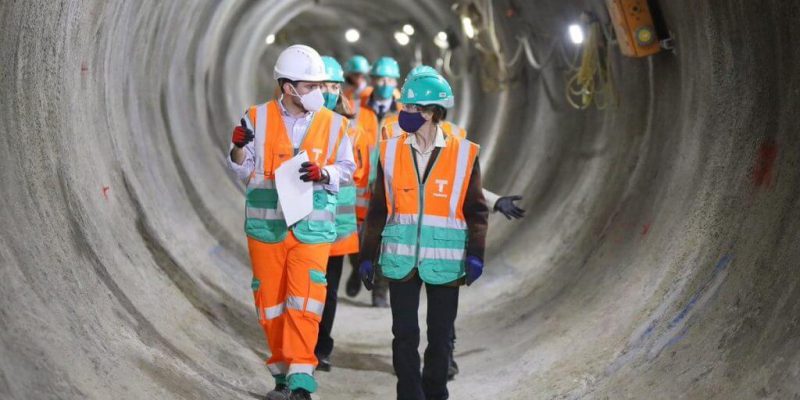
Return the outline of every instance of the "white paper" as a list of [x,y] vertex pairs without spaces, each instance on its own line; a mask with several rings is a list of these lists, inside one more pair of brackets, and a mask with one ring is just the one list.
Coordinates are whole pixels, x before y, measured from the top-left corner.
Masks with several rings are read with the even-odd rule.
[[279,203],[285,219],[287,226],[291,226],[311,213],[313,209],[313,182],[303,182],[299,177],[303,174],[299,171],[301,168],[301,164],[309,160],[306,152],[302,151],[294,157],[284,162],[276,169],[275,174],[276,187],[279,199]]

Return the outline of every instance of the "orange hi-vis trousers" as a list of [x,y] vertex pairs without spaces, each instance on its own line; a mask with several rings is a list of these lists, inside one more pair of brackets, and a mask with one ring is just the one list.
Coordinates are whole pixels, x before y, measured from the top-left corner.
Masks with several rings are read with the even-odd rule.
[[272,354],[266,362],[272,376],[288,377],[290,382],[292,374],[304,374],[313,375],[317,362],[314,352],[318,335],[319,325],[323,312],[326,294],[326,285],[325,274],[331,243],[308,244],[298,241],[291,230],[284,240],[278,243],[265,243],[248,237],[248,245],[253,271],[253,290],[259,321],[263,328]]

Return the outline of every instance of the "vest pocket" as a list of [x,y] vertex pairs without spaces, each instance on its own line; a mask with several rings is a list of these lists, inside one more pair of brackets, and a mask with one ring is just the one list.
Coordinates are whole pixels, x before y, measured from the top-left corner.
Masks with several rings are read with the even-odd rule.
[[381,234],[382,238],[380,256],[378,262],[379,268],[381,275],[390,279],[400,279],[406,276],[413,267],[415,256],[412,252],[416,249],[414,245],[404,244],[406,235],[404,234],[407,229],[413,228],[415,226],[394,224],[385,226]]

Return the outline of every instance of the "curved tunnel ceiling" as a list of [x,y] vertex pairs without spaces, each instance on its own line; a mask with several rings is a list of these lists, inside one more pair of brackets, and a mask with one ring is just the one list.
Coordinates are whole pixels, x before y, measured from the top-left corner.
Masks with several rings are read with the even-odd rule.
[[[486,278],[461,293],[456,354],[463,372],[449,385],[453,398],[549,399],[554,398],[792,398],[800,396],[800,180],[800,142],[795,115],[800,106],[800,53],[794,39],[799,35],[800,4],[776,0],[657,1],[678,50],[643,59],[624,58],[613,48],[610,59],[619,104],[604,110],[575,111],[564,100],[565,81],[575,49],[563,44],[565,27],[587,8],[606,19],[601,2],[548,0],[529,2],[493,1],[497,34],[508,60],[524,34],[543,66],[539,71],[523,61],[512,67],[505,90],[484,91],[481,78],[490,66],[464,37],[452,64],[458,105],[454,116],[481,146],[485,187],[503,194],[523,194],[527,217],[518,223],[492,216]],[[396,46],[391,33],[408,20],[417,25],[423,63],[434,63],[441,54],[430,40],[439,30],[460,28],[449,2],[319,1],[134,2],[92,0],[4,2],[0,5],[0,117],[3,130],[0,149],[0,274],[0,399],[78,398],[257,398],[268,389],[263,336],[252,316],[249,264],[242,230],[241,186],[226,171],[223,159],[230,127],[244,108],[271,94],[271,65],[283,45],[303,41],[342,59],[358,51],[371,57],[395,55],[405,73],[416,60],[413,49]],[[343,305],[337,319],[335,369],[320,375],[320,399],[391,398],[394,392],[388,311],[366,308],[364,295]],[[342,30],[353,25],[362,32],[361,42],[351,47],[342,40]],[[263,39],[277,32],[277,42],[268,46]]]

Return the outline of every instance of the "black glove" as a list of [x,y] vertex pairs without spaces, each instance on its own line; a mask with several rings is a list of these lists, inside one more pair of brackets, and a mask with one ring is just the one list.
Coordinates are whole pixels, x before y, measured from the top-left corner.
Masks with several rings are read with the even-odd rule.
[[515,219],[519,219],[524,217],[525,210],[518,207],[514,204],[514,201],[521,200],[522,196],[514,195],[512,196],[504,196],[499,198],[495,204],[494,210],[502,213],[508,220]]

